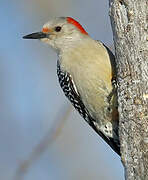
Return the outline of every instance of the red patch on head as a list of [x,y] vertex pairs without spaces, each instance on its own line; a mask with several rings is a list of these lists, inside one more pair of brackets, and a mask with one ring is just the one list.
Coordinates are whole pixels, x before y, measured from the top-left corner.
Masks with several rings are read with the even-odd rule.
[[45,26],[42,30],[42,32],[46,33],[50,32],[50,29],[46,27]]
[[76,29],[79,29],[81,33],[88,35],[88,34],[85,30],[81,25],[81,24],[72,18],[71,17],[67,17],[67,22],[74,25],[76,27],[78,28]]

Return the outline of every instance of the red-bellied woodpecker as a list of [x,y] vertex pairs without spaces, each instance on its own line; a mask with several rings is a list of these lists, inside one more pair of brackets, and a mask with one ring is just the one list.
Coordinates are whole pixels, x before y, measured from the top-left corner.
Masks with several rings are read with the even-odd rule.
[[92,39],[84,29],[77,21],[70,17],[59,17],[61,18],[56,18],[46,23],[43,27],[42,32],[33,33],[25,36],[22,38],[29,39],[39,39],[44,42],[50,45],[54,49],[55,49],[58,55],[57,68],[57,72],[59,80],[60,85],[66,95],[75,108],[95,131],[112,147],[114,151],[120,155],[120,146],[118,132],[118,123],[117,96],[115,83],[116,75],[115,58],[111,51],[104,45],[100,42]]

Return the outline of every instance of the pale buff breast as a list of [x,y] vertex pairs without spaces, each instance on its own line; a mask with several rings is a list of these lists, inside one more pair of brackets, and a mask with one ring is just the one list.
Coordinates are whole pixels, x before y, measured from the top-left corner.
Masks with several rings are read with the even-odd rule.
[[112,76],[111,64],[110,63],[109,57],[106,50],[102,45],[103,44],[97,42],[93,40],[92,40],[88,43],[86,42],[82,44],[81,43],[71,50],[70,50],[64,54],[63,55],[61,61],[61,68],[66,71],[70,73],[72,77],[76,87],[82,99],[84,104],[87,108],[94,119],[98,119],[98,121],[101,117],[101,122],[103,119],[107,119],[107,113],[106,115],[105,110],[109,105],[107,99],[107,98],[112,90],[111,80]]

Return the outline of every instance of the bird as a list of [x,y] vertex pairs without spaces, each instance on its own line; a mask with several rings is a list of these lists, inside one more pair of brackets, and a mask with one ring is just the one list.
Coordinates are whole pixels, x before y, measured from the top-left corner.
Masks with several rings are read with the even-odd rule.
[[78,21],[71,17],[56,17],[44,24],[41,31],[33,33],[23,36],[24,39],[38,39],[43,42],[49,45],[56,52],[58,57],[57,64],[57,72],[59,83],[66,97],[67,97],[74,107],[84,119],[94,130],[97,134],[101,136],[106,143],[120,156],[119,126],[118,104],[117,97],[116,66],[115,57],[109,48],[104,44],[101,41],[95,40],[91,37]]

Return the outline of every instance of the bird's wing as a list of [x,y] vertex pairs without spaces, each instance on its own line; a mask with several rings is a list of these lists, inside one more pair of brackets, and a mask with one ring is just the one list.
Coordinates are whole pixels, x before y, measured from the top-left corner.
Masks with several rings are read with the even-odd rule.
[[115,143],[114,139],[106,136],[100,131],[98,129],[95,124],[96,124],[96,122],[90,115],[87,109],[83,103],[81,98],[78,92],[74,82],[71,76],[68,72],[62,71],[60,67],[59,60],[57,63],[57,72],[60,85],[64,92],[66,97],[67,97],[75,108],[79,113],[86,121],[95,131],[98,134],[105,140],[107,144],[109,144],[114,151],[119,155],[120,155],[120,146],[116,141]]
[[99,41],[97,41],[99,45],[101,43],[104,47],[105,49],[106,47],[107,53],[108,53],[112,68],[112,80],[115,80],[116,78],[117,71],[116,70],[116,64],[115,57],[111,50],[103,43],[98,40]]
[[60,85],[63,90],[65,95],[70,101],[75,108],[85,120],[89,123],[88,120],[89,122],[88,112],[82,101],[80,96],[77,90],[74,82],[71,76],[68,72],[62,71],[60,67],[59,62],[57,62],[57,72]]

